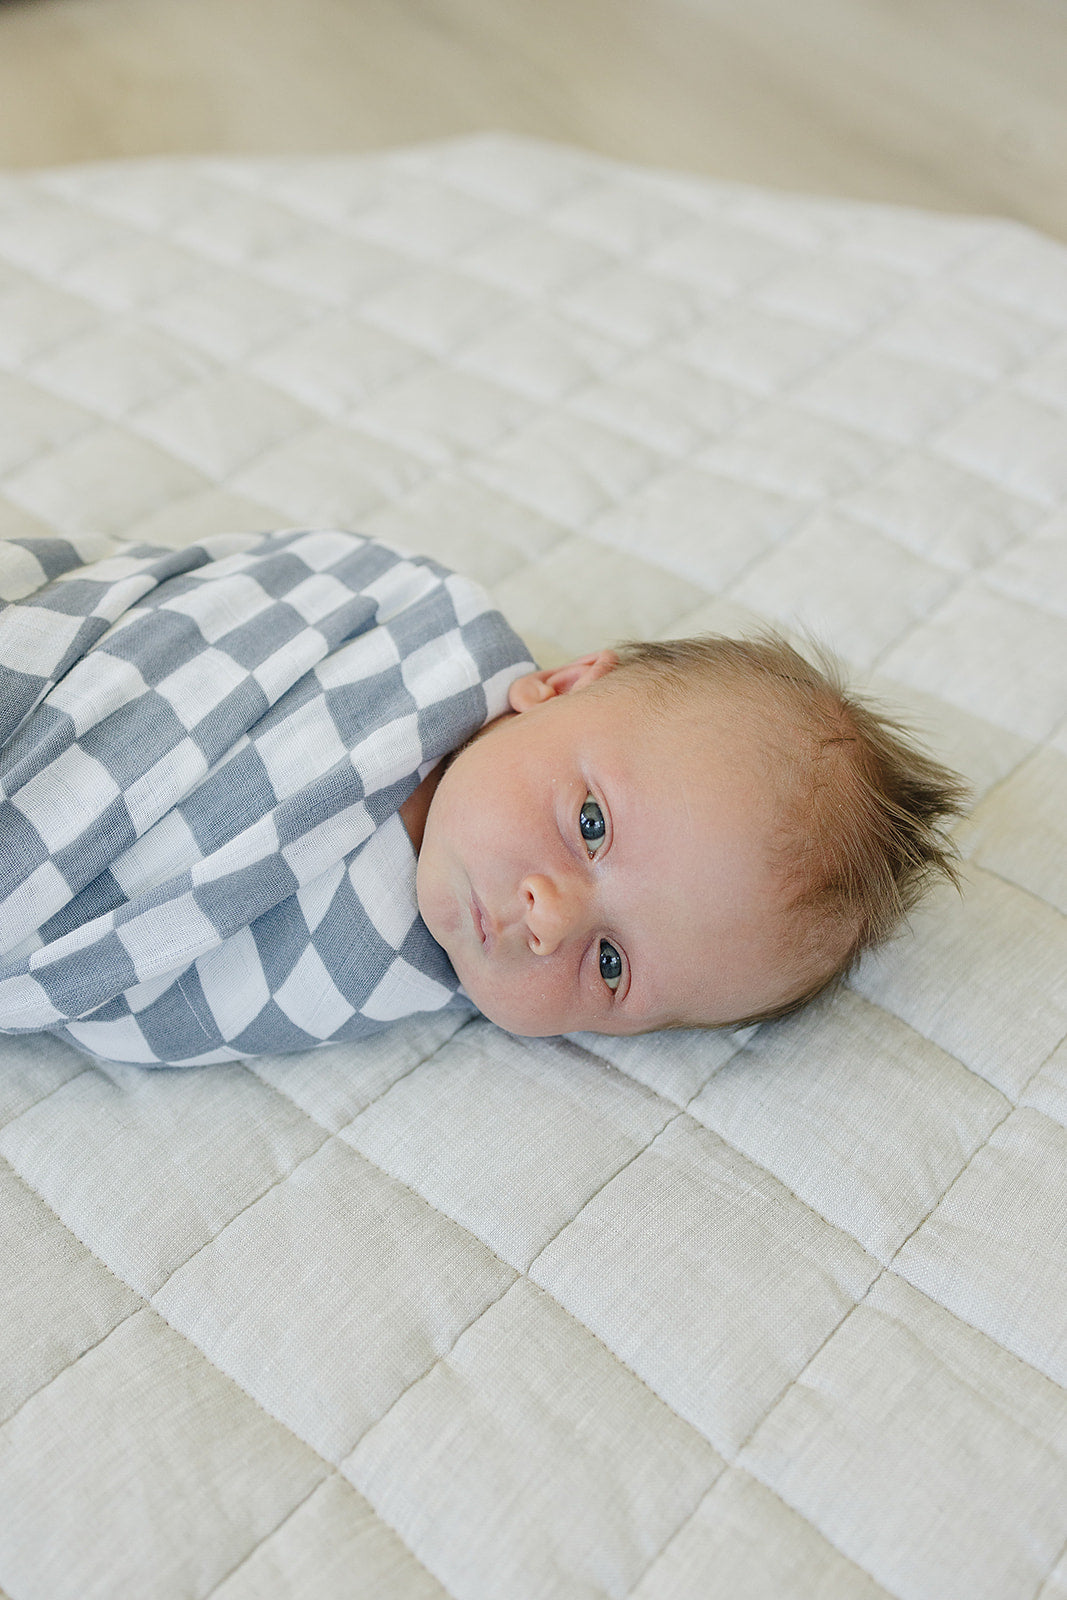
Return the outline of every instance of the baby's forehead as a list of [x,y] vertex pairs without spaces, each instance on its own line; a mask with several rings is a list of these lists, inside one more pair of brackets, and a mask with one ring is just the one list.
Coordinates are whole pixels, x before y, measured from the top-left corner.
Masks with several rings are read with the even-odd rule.
[[749,681],[734,673],[715,674],[694,671],[683,680],[665,679],[643,668],[623,666],[602,682],[603,693],[618,695],[626,706],[628,736],[646,727],[676,737],[688,747],[701,746],[713,754],[724,739],[735,748],[747,745],[762,750],[783,740],[788,742],[797,725],[782,697],[756,680]]

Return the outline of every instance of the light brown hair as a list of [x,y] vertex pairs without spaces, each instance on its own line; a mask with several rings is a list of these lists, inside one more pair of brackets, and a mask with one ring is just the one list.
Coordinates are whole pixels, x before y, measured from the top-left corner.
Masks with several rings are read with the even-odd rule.
[[837,662],[821,648],[813,647],[810,661],[779,634],[768,630],[752,638],[705,637],[657,642],[628,642],[618,647],[619,673],[658,698],[692,705],[694,689],[725,686],[738,694],[743,711],[757,718],[780,799],[781,825],[774,853],[784,895],[783,944],[799,975],[797,993],[759,1016],[736,1019],[732,1026],[773,1019],[793,1011],[839,980],[852,968],[862,951],[893,934],[933,882],[944,878],[957,885],[956,852],[947,825],[963,811],[968,788],[960,777],[934,760],[890,714],[846,688]]

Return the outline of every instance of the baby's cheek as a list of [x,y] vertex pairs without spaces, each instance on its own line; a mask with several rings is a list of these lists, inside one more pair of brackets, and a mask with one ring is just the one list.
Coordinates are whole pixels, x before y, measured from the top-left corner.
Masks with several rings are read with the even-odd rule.
[[582,1019],[575,1017],[541,981],[533,981],[528,976],[504,983],[484,981],[484,975],[474,975],[469,985],[456,968],[473,1002],[485,1016],[504,1029],[521,1037],[544,1037],[574,1030],[583,1026]]
[[416,878],[416,899],[420,916],[434,939],[447,948],[450,932],[454,931],[457,921],[451,901],[433,855],[425,850],[419,857]]

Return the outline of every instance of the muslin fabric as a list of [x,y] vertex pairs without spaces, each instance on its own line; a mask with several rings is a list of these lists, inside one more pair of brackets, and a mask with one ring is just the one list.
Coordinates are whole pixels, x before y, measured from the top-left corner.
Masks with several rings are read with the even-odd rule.
[[414,855],[397,809],[431,767],[504,709],[507,684],[529,664],[525,647],[477,586],[427,559],[405,557],[378,541],[334,529],[209,538],[180,550],[126,544],[89,563],[71,540],[13,540],[0,548],[0,805],[0,1031],[53,1030],[101,1057],[151,1065],[217,1062],[363,1036],[405,1016],[456,1004],[459,982],[417,913]]

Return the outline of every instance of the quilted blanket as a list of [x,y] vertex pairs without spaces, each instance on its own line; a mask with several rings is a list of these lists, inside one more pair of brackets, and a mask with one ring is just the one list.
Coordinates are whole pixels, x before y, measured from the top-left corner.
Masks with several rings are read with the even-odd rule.
[[154,161],[12,175],[0,180],[0,538],[122,538],[180,549],[224,530],[352,526],[472,574],[546,664],[621,637],[742,628],[760,619],[820,635],[974,787],[975,808],[959,831],[966,891],[940,893],[832,999],[755,1031],[520,1041],[452,1009],[310,1052],[161,1073],[94,1063],[49,1034],[0,1041],[0,1507],[0,1591],[9,1600],[303,1600],[708,1600],[1067,1600],[1067,250],[1009,223],[781,195],[626,166],[537,142],[484,136],[360,158]]

